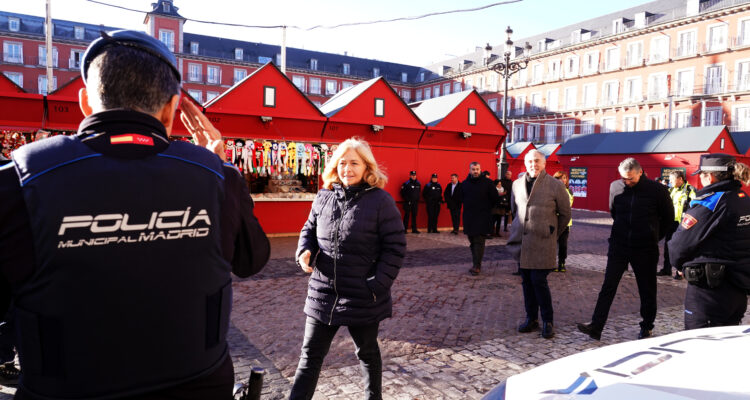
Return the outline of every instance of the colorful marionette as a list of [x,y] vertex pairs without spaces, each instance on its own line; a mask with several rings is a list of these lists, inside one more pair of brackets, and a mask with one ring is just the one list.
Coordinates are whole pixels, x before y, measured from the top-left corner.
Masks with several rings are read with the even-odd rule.
[[255,164],[255,158],[254,143],[252,140],[248,140],[245,145],[245,149],[246,155],[244,161],[244,170],[248,173],[256,173]]
[[235,150],[234,157],[232,161],[233,165],[234,165],[241,171],[243,171],[244,161],[244,157],[246,156],[245,143],[243,139],[236,139],[235,142]]
[[278,165],[278,143],[276,142],[272,142],[271,159],[271,174],[276,174],[278,170],[277,171]]
[[271,171],[272,155],[271,149],[273,144],[269,141],[264,141],[263,144],[264,153],[263,162],[263,168],[266,174],[266,175],[270,175]]
[[296,169],[296,143],[294,142],[289,142],[287,145],[288,153],[287,161],[287,165],[288,171],[292,172],[293,174]]
[[305,147],[305,170],[304,175],[309,176],[312,174],[312,157],[313,151],[312,144],[306,144]]
[[321,161],[320,159],[321,165],[321,171],[324,171],[327,164],[329,160],[327,157],[328,145],[326,144],[321,144],[320,147],[321,151],[320,156],[321,154]]
[[297,168],[295,172],[293,173],[298,174],[303,172],[303,162],[304,154],[305,150],[304,143],[300,142],[296,142],[296,149],[297,157],[296,155],[297,163]]
[[279,145],[279,164],[278,162],[280,173],[286,173],[287,171],[287,161],[288,157],[287,146],[286,142],[280,142]]
[[315,145],[314,144],[312,151],[312,174],[314,175],[318,175],[321,173],[320,170],[320,150],[319,146]]
[[261,141],[255,141],[254,145],[255,151],[255,167],[258,174],[265,177],[265,172],[263,168],[263,162],[265,154],[263,144]]
[[234,140],[230,139],[227,139],[225,143],[225,149],[226,161],[230,163],[233,163],[234,154],[235,148],[234,144]]

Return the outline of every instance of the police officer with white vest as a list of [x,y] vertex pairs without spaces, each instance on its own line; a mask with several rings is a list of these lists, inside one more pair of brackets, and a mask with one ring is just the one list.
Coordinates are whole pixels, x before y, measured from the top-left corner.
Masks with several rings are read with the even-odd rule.
[[13,162],[0,169],[0,277],[8,282],[13,290],[21,376],[16,399],[97,399],[101,398],[158,399],[231,399],[234,375],[226,339],[232,302],[231,271],[242,278],[258,272],[269,258],[269,242],[253,213],[253,202],[238,170],[220,159],[224,151],[220,135],[200,111],[188,102],[182,104],[183,120],[199,146],[169,139],[180,97],[180,75],[174,55],[163,43],[140,31],[114,31],[93,41],[82,58],[81,71],[86,87],[80,94],[80,105],[85,117],[76,136],[58,136],[29,144],[12,152]]
[[[663,268],[656,274],[660,276],[670,276],[672,267],[670,260],[669,253],[668,243],[674,233],[677,229],[682,218],[683,212],[688,209],[691,201],[695,199],[696,192],[694,187],[686,181],[685,173],[681,170],[673,170],[669,175],[670,185],[671,183],[670,196],[672,200],[675,213],[675,220],[667,232],[664,241],[664,261]],[[674,279],[681,280],[682,276],[679,272],[675,272]]]
[[685,212],[679,227],[669,243],[670,256],[676,268],[681,271],[689,284],[686,290],[684,323],[686,330],[714,326],[739,325],[747,307],[747,295],[750,290],[750,198],[742,189],[742,184],[750,184],[750,171],[747,165],[738,162],[731,156],[724,154],[703,154],[701,158],[699,170],[693,174],[699,174],[703,187],[691,203],[691,208]]

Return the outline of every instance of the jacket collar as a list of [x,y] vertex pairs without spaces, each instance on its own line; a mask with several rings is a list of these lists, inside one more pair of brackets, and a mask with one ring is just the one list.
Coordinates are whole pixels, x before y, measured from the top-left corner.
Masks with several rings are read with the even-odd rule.
[[160,152],[169,147],[169,140],[164,125],[158,120],[152,116],[144,113],[125,109],[115,109],[101,112],[90,115],[81,122],[77,136],[81,141],[96,151],[105,154],[128,158],[136,158]]
[[723,180],[704,187],[695,194],[698,196],[702,196],[708,193],[721,192],[736,190],[741,189],[742,185],[739,181],[733,179],[729,180]]

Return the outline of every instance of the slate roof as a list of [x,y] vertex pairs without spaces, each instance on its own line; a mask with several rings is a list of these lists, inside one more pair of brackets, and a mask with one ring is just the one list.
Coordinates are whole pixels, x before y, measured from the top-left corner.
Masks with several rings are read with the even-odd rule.
[[721,132],[725,130],[726,126],[709,126],[705,127],[679,128],[668,130],[662,130],[631,132],[598,133],[582,135],[575,135],[566,141],[558,152],[557,155],[614,154],[670,153],[706,152],[715,141]]
[[422,101],[420,103],[417,107],[411,109],[426,126],[434,126],[438,124],[451,112],[473,92],[470,90],[460,92],[451,94]]
[[730,133],[731,136],[737,147],[740,154],[746,154],[750,148],[750,131],[744,131],[742,132],[734,132]]
[[[86,45],[91,41],[100,37],[100,31],[103,30],[107,31],[121,29],[121,28],[56,19],[53,19],[53,39],[62,40],[80,41],[82,45]],[[39,36],[39,40],[44,40],[44,29],[45,19],[46,18],[0,11],[0,33],[23,34]],[[18,18],[20,21],[20,29],[16,32],[9,30],[9,18]],[[84,36],[82,40],[75,39],[74,30],[75,26],[84,27]]]
[[515,142],[506,146],[506,150],[511,157],[515,158],[519,156],[532,142],[526,141],[522,142]]

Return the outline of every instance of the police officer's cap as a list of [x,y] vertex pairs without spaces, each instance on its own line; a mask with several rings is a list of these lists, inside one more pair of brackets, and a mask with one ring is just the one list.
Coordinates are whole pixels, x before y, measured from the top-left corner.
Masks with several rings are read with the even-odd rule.
[[416,175],[416,171],[415,170],[411,170],[413,171],[410,171],[410,175]]
[[143,51],[155,57],[170,66],[178,81],[181,81],[181,76],[177,66],[177,61],[173,53],[160,41],[144,32],[131,30],[119,30],[108,32],[101,32],[101,37],[93,41],[86,50],[81,63],[81,71],[84,82],[87,82],[87,72],[92,61],[107,48],[114,46],[124,46]]
[[695,171],[692,175],[696,175],[702,172],[726,172],[731,170],[732,166],[735,162],[735,158],[731,155],[720,153],[716,153],[714,154],[705,154],[701,155],[699,169]]
[[430,176],[433,178],[438,178],[438,174],[436,173],[434,173]]

